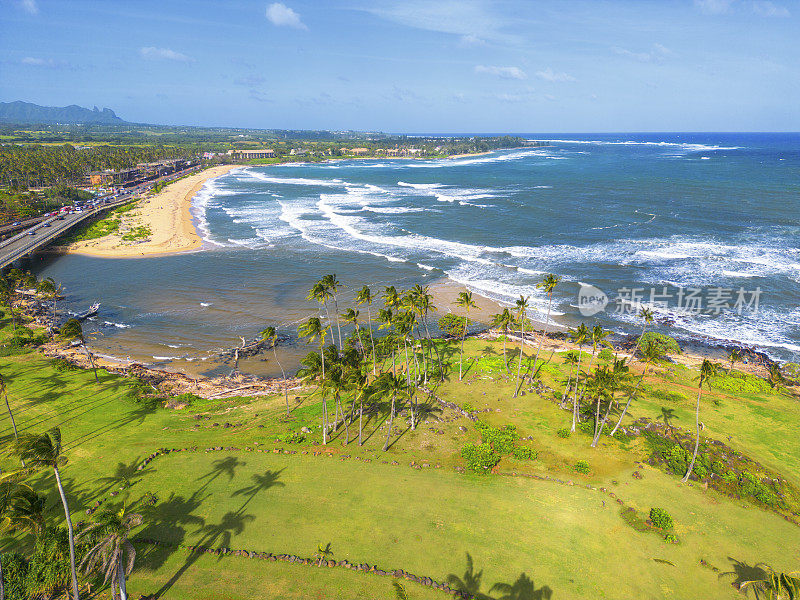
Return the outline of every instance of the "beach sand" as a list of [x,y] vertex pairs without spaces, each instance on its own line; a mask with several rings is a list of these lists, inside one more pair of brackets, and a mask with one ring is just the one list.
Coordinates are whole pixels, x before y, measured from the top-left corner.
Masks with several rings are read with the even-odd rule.
[[241,165],[222,165],[207,169],[170,184],[159,194],[141,199],[137,203],[136,208],[121,215],[121,228],[143,226],[150,227],[151,234],[146,240],[126,241],[122,239],[122,232],[95,239],[75,243],[66,248],[66,252],[104,258],[132,258],[197,250],[202,246],[202,241],[195,229],[191,213],[191,201],[207,180],[220,176]]

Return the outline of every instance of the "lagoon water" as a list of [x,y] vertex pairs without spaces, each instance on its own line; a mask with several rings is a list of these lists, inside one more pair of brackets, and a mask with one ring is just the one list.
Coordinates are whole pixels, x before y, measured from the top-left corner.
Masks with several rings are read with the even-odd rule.
[[[542,318],[548,299],[535,285],[548,271],[564,277],[553,296],[553,315],[564,326],[588,320],[618,330],[638,330],[638,320],[626,300],[650,300],[651,288],[666,305],[657,309],[661,330],[680,337],[713,337],[751,344],[784,361],[800,357],[800,134],[590,134],[554,136],[528,135],[531,139],[552,139],[547,147],[498,151],[487,155],[449,160],[367,160],[241,168],[208,183],[195,198],[193,211],[207,245],[197,253],[144,259],[114,260],[72,256],[35,260],[35,270],[66,285],[68,307],[77,310],[96,300],[102,302],[101,314],[91,325],[99,352],[201,372],[224,371],[212,359],[214,349],[236,345],[240,335],[250,339],[267,324],[277,324],[282,333],[293,336],[297,322],[317,311],[304,297],[310,285],[324,273],[335,273],[346,286],[343,304],[362,286],[427,284],[450,280],[504,304],[524,294]],[[579,313],[578,297],[581,284],[591,284],[609,296],[605,310],[590,319]],[[308,347],[289,343],[283,355],[292,368]],[[274,372],[274,364],[250,362],[250,371]]]

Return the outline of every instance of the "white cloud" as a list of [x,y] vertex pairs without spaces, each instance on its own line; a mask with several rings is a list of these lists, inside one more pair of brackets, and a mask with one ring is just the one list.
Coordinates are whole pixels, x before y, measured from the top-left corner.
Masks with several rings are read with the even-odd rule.
[[752,9],[757,14],[768,17],[789,17],[790,13],[789,10],[782,6],[777,5],[768,0],[757,0],[752,3]]
[[61,60],[55,60],[51,58],[47,59],[36,57],[32,57],[28,56],[21,59],[20,63],[29,66],[44,67],[54,69],[72,68],[69,62]]
[[300,15],[290,8],[283,4],[277,2],[269,5],[266,10],[266,17],[274,26],[285,26],[300,29],[307,29],[306,25],[301,22]]
[[636,60],[642,62],[661,62],[666,58],[675,54],[668,48],[655,42],[652,46],[650,51],[636,52],[620,47],[612,47],[611,49],[615,54]]
[[169,60],[181,62],[193,62],[193,59],[186,55],[172,50],[168,48],[148,47],[142,47],[140,50],[140,55],[144,58],[150,60]]
[[32,15],[36,15],[39,13],[39,9],[36,0],[20,0],[19,4],[22,9]]
[[486,41],[475,35],[471,34],[467,34],[460,37],[460,44],[463,46],[477,46],[486,45]]
[[490,5],[480,0],[438,0],[434,2],[427,0],[389,0],[382,2],[375,2],[367,4],[360,9],[376,16],[405,26],[423,30],[456,35],[460,37],[463,44],[467,38],[514,44],[520,41],[519,37],[505,32],[508,26],[514,24],[514,20],[501,15],[496,11],[488,10]]
[[553,82],[573,82],[577,80],[574,77],[566,73],[562,72],[555,72],[549,67],[547,68],[536,72],[536,76],[546,81]]
[[474,69],[476,73],[493,75],[501,78],[523,80],[527,78],[526,73],[518,67],[512,66],[494,66],[476,65]]
[[727,12],[734,0],[694,0],[695,7],[705,14],[722,14]]

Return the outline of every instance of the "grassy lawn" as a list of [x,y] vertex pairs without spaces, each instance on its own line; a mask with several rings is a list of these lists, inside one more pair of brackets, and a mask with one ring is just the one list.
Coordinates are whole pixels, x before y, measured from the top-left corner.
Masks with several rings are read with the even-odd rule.
[[[468,553],[485,594],[493,584],[532,581],[535,588],[550,587],[554,598],[738,598],[739,593],[700,560],[728,572],[736,561],[749,565],[765,561],[784,571],[796,568],[800,529],[777,516],[742,500],[733,500],[640,463],[647,451],[639,439],[623,443],[607,437],[593,450],[585,433],[561,439],[555,431],[569,425],[570,413],[531,392],[513,399],[513,378],[502,374],[502,344],[470,339],[464,356],[485,358],[470,366],[462,384],[455,378],[435,388],[437,397],[475,410],[484,421],[497,426],[512,423],[540,457],[532,462],[503,458],[499,470],[547,475],[576,485],[518,477],[459,473],[461,447],[480,438],[472,422],[450,409],[434,412],[412,432],[403,416],[395,418],[395,442],[387,454],[380,451],[386,433],[383,413],[368,416],[365,446],[344,445],[343,431],[329,444],[330,456],[318,456],[320,399],[303,394],[291,395],[292,417],[285,419],[282,396],[199,401],[182,410],[168,410],[135,400],[127,380],[101,371],[99,385],[90,371],[59,371],[37,353],[0,358],[0,372],[7,383],[9,401],[21,432],[40,432],[52,426],[61,426],[68,463],[62,474],[75,521],[87,520],[86,511],[97,501],[134,503],[149,491],[158,497],[135,536],[169,542],[309,556],[329,542],[336,559],[370,563],[444,581],[452,574],[464,580]],[[161,598],[393,598],[392,579],[335,568],[319,568],[233,556],[191,555],[179,549],[141,545],[129,590],[132,596],[162,592]],[[800,418],[797,399],[776,393],[736,394],[713,389],[704,393],[702,413],[707,435],[726,442],[796,481],[800,470]],[[632,406],[633,417],[661,415],[661,406],[673,407],[680,426],[693,424],[694,371],[669,364],[647,379],[646,394]],[[608,495],[586,486],[609,488],[644,517],[652,506],[662,507],[672,514],[679,543],[671,544],[653,532],[637,532],[620,517],[619,507]],[[51,521],[61,520],[52,475],[43,473],[33,480],[49,497]],[[566,374],[556,354],[542,376],[546,384],[561,390]],[[200,447],[201,451],[160,455],[142,471],[135,468],[157,448]],[[301,444],[277,443],[276,436],[308,426],[314,432]],[[442,592],[405,581],[410,598],[442,598]],[[5,550],[30,543],[28,538],[4,538],[0,545]],[[584,476],[571,469],[578,460],[587,460],[592,471]],[[0,437],[10,436],[10,421],[5,413],[0,420]],[[202,449],[220,446],[239,449],[207,452]],[[273,448],[292,449],[294,454],[272,453]],[[4,470],[14,465],[5,457],[0,463]],[[412,469],[411,461],[428,466]]]

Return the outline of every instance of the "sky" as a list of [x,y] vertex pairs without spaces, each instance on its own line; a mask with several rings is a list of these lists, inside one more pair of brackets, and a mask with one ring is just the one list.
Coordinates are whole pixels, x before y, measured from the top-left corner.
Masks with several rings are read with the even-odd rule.
[[800,0],[285,0],[281,2],[234,0],[0,0],[0,101],[22,100],[50,106],[78,105],[108,107],[127,121],[174,125],[444,133],[519,132],[800,131]]

